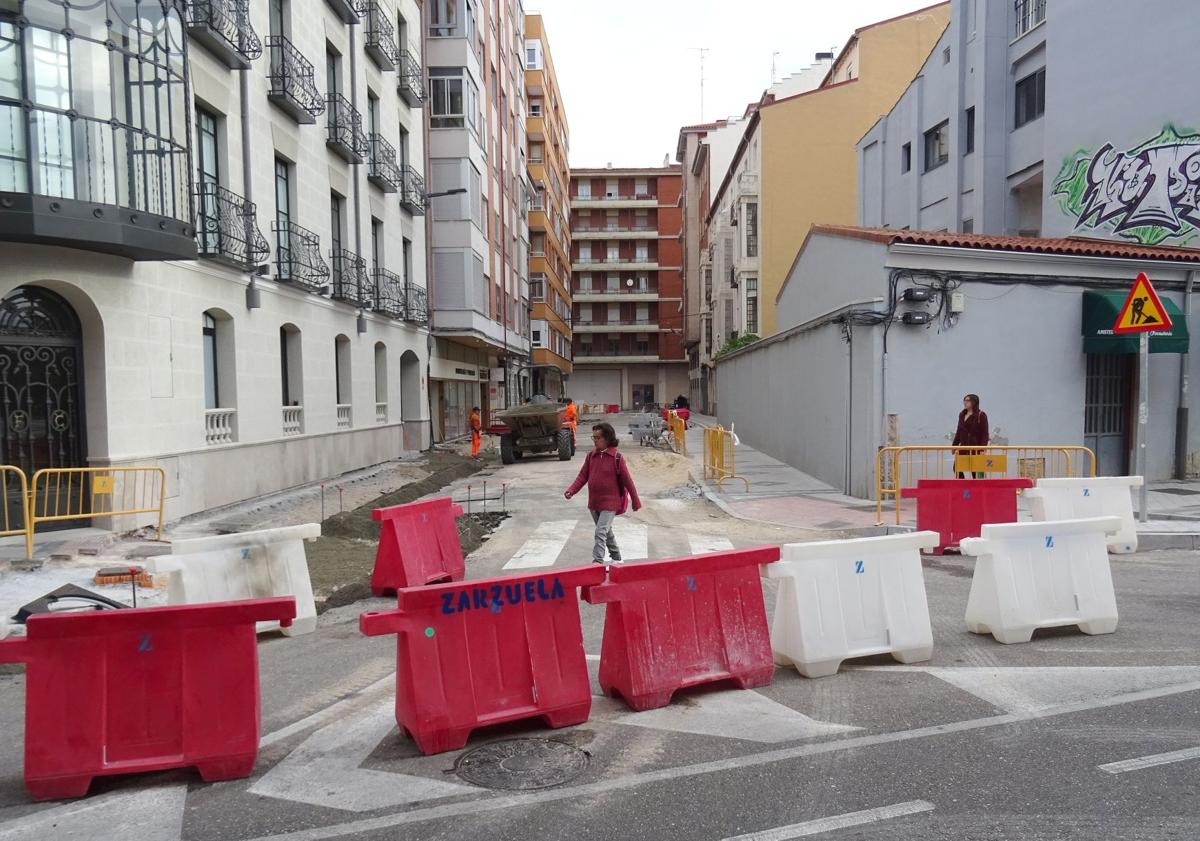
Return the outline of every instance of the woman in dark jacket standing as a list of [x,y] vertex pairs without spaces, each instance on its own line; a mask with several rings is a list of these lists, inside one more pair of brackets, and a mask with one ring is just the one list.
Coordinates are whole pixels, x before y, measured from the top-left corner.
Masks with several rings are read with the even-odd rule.
[[[953,441],[954,446],[965,446],[984,447],[990,442],[990,435],[987,416],[980,408],[980,401],[977,394],[967,394],[963,399],[964,409],[959,413],[957,429]],[[960,450],[955,454],[966,455],[973,455],[978,451],[972,450]],[[983,478],[983,473],[973,473],[974,478]],[[960,472],[958,478],[965,478],[964,474]]]

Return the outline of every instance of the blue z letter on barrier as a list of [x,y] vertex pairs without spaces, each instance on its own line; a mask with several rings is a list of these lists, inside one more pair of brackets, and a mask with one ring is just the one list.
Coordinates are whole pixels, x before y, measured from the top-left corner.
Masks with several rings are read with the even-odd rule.
[[861,559],[855,562],[855,574],[862,574],[864,571],[864,563]]
[[1054,548],[1054,540],[1053,536],[1047,536],[1045,539],[1045,548]]

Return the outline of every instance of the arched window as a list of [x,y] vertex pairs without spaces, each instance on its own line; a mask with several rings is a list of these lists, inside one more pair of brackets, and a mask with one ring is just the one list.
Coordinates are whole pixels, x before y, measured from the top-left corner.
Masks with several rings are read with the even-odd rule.
[[210,410],[220,408],[219,373],[217,342],[217,322],[209,312],[204,312],[203,317],[203,329],[202,333],[204,378],[205,408]]
[[293,324],[285,324],[280,327],[280,349],[283,435],[297,435],[303,433],[303,376],[301,330]]
[[382,342],[376,342],[375,347],[375,388],[376,422],[382,424],[388,421],[388,376],[387,353],[386,345]]

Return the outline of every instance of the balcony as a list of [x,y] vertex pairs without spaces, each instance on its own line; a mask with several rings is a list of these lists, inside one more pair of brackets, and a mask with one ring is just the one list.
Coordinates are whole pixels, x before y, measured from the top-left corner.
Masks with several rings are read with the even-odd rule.
[[219,409],[205,410],[205,444],[210,446],[233,443],[237,441],[236,428],[236,409]]
[[255,205],[242,197],[214,183],[204,183],[197,194],[196,242],[199,256],[215,260],[236,269],[248,271],[268,258],[269,246],[257,226]]
[[589,349],[588,345],[582,345],[574,353],[572,358],[573,364],[599,364],[656,363],[660,361],[656,350],[651,349],[644,353],[635,348],[619,349],[615,351],[594,349]]
[[388,419],[388,404],[385,402],[376,402],[376,424],[386,424]]
[[544,302],[546,298],[546,277],[544,273],[531,275],[529,281],[529,298],[531,302]]
[[336,404],[337,429],[349,429],[353,427],[352,416],[352,404]]
[[425,183],[422,176],[412,167],[405,165],[401,169],[403,179],[400,203],[402,208],[414,215],[425,215],[426,201]]
[[396,161],[395,149],[379,134],[370,134],[368,138],[370,159],[369,157],[368,180],[386,193],[394,193],[398,191],[402,182],[402,175],[401,170]]
[[331,252],[331,297],[335,300],[343,301],[354,306],[369,306],[371,288],[364,259],[346,249],[336,249]]
[[631,194],[619,195],[609,196],[605,195],[591,196],[581,196],[577,195],[571,197],[571,205],[576,208],[603,207],[609,208],[618,207],[635,208],[639,207],[652,208],[658,206],[658,198],[649,194]]
[[427,292],[425,288],[416,286],[411,283],[406,283],[406,312],[404,316],[405,320],[411,323],[422,325],[428,324]]
[[334,11],[344,24],[357,24],[360,18],[367,13],[368,0],[325,0]]
[[324,289],[330,270],[321,257],[319,237],[314,233],[292,222],[281,223],[277,221],[271,224],[276,236],[277,277],[281,282],[293,283],[310,291],[319,292]]
[[398,68],[399,76],[398,93],[410,108],[420,108],[425,101],[427,96],[422,66],[408,50],[401,50],[399,55]]
[[407,298],[403,279],[398,275],[385,269],[376,268],[372,273],[374,284],[374,294],[372,302],[372,308],[375,312],[383,314],[395,319],[404,319],[407,312]]
[[303,406],[282,406],[282,431],[284,436],[287,437],[303,434]]
[[575,227],[571,231],[572,238],[580,240],[637,239],[649,240],[658,238],[659,233],[656,225],[647,223],[619,223],[612,225],[592,225]]
[[399,56],[394,34],[394,26],[389,18],[387,9],[374,0],[367,3],[365,50],[380,69],[387,71],[395,70]]
[[658,289],[656,284],[645,285],[639,284],[631,279],[624,279],[618,288],[580,288],[573,290],[572,299],[578,302],[619,299],[625,301],[653,301],[658,299]]
[[366,135],[363,131],[361,115],[343,95],[334,93],[329,95],[327,102],[327,147],[348,163],[355,164],[363,163],[368,153],[368,143]]
[[280,36],[267,36],[266,43],[270,56],[270,65],[268,99],[300,124],[311,124],[325,111],[325,104],[315,86],[313,67],[287,38]]
[[640,319],[632,318],[606,322],[594,321],[587,322],[576,320],[573,325],[573,332],[578,333],[584,333],[659,332],[660,328],[657,318],[650,318]]
[[252,61],[262,56],[263,44],[249,23],[248,0],[193,0],[188,6],[187,26],[189,36],[206,48],[230,69],[248,69]]
[[577,257],[572,260],[572,271],[594,271],[601,272],[609,270],[623,270],[627,271],[646,270],[657,270],[659,266],[656,255],[646,255],[642,256],[610,258],[591,257],[587,258]]

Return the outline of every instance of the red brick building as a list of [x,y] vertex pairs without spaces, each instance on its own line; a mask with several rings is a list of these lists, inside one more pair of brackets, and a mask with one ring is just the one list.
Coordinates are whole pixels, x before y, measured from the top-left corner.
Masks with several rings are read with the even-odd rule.
[[689,391],[687,360],[683,345],[683,287],[681,241],[681,167],[621,168],[573,169],[571,175],[571,251],[574,370],[566,392],[579,403],[619,404],[625,409],[636,409],[648,404],[666,404]]

